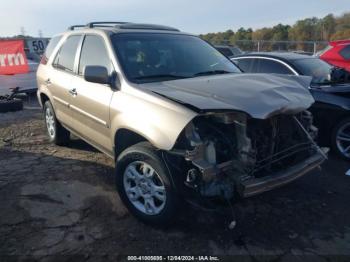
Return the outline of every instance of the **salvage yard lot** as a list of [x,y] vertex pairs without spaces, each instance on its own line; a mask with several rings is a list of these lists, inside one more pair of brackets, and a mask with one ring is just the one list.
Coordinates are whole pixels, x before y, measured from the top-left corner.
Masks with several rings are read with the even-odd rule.
[[48,143],[40,110],[28,106],[23,112],[0,114],[0,256],[22,256],[38,258],[49,258],[53,255],[81,255],[74,261],[85,260],[89,261],[115,259],[122,255],[239,255],[247,261],[294,261],[300,259],[299,255],[307,255],[310,260],[324,261],[337,255],[342,261],[350,258],[350,176],[345,176],[349,163],[331,157],[329,161],[323,164],[321,171],[317,170],[286,186],[258,196],[238,202],[234,207],[237,224],[233,230],[228,230],[228,224],[232,219],[229,215],[200,211],[189,208],[179,216],[178,222],[168,229],[157,229],[144,225],[131,216],[122,204],[114,187],[113,161],[80,140],[74,139],[68,147],[58,147]]

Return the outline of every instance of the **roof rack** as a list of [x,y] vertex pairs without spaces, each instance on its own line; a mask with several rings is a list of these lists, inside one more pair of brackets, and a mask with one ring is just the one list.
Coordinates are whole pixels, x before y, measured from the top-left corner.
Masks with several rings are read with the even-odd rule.
[[161,25],[149,24],[128,23],[127,23],[123,23],[125,24],[121,24],[114,26],[121,29],[129,29],[152,30],[156,30],[173,31],[180,31],[180,30],[175,28]]
[[127,24],[129,23],[127,22],[115,22],[108,21],[104,22],[91,22],[86,25],[86,27],[91,28],[93,28],[97,26],[104,27],[112,27],[116,25]]
[[161,25],[151,24],[134,23],[124,22],[118,22],[104,21],[100,21],[98,22],[91,22],[85,25],[74,25],[69,27],[68,30],[73,30],[76,28],[85,28],[106,27],[112,27],[122,29],[130,29],[149,30],[154,30],[175,31],[181,31],[175,28]]
[[85,27],[85,25],[73,25],[69,27],[68,26],[68,30],[74,30],[76,28],[81,27]]

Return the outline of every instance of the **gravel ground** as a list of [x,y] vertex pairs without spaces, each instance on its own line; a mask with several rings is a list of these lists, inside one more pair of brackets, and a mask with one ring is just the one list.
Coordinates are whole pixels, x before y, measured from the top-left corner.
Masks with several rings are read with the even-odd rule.
[[0,114],[0,260],[16,260],[17,258],[54,261],[87,261],[126,260],[125,255],[218,255],[229,261],[233,258],[248,261],[328,261],[333,260],[350,261],[350,176],[345,176],[345,172],[350,166],[348,162],[331,158],[323,167],[284,187],[237,203],[233,206],[237,224],[233,230],[228,229],[229,217],[214,213],[187,208],[185,213],[179,215],[178,222],[168,229],[158,229],[147,226],[134,219],[123,206],[114,188],[113,169],[114,164],[112,160],[80,140],[74,139],[68,147],[60,147],[49,144],[45,132],[41,112],[32,105],[23,111],[15,113]]

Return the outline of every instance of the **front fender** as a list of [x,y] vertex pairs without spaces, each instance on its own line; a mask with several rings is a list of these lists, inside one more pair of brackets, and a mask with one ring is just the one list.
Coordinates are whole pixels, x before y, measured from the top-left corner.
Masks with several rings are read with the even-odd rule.
[[[160,149],[167,150],[172,149],[177,139],[181,132],[185,127],[197,114],[181,105],[171,101],[169,101],[155,95],[143,92],[137,90],[135,94],[126,93],[122,91],[116,92],[113,96],[110,107],[111,125],[111,141],[113,141],[115,133],[122,128],[130,130],[140,135],[145,138],[156,147]],[[137,94],[139,91],[142,95]]]

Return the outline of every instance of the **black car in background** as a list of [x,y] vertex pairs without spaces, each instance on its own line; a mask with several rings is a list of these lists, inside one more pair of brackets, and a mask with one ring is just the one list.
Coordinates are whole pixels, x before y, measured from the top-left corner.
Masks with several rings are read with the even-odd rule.
[[240,67],[243,72],[250,73],[268,73],[287,74],[311,76],[312,80],[310,90],[314,97],[315,103],[310,110],[313,113],[315,125],[319,128],[319,137],[318,143],[323,146],[330,146],[333,152],[350,161],[350,75],[340,68],[335,68],[322,60],[318,58],[299,54],[284,52],[272,52],[264,53],[260,52],[258,53],[250,53],[230,58],[236,64]]
[[243,54],[243,51],[239,48],[237,46],[225,45],[214,45],[215,48],[221,53],[227,57],[237,56]]

